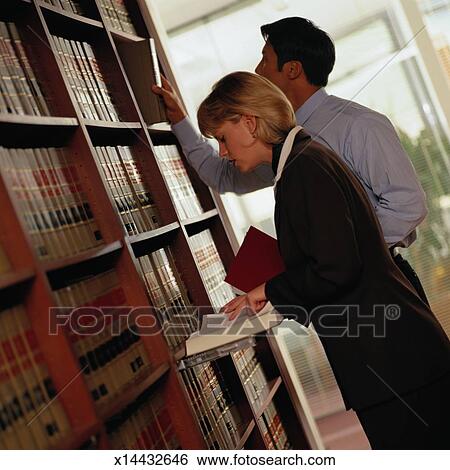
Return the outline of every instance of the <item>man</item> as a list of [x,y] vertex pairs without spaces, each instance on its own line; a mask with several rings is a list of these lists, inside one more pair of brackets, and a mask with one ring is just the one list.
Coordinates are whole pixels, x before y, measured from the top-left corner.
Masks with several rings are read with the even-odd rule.
[[[425,197],[410,160],[405,152],[393,127],[387,117],[359,104],[330,95],[324,90],[335,61],[335,47],[329,36],[307,19],[292,16],[260,27],[265,41],[260,62],[257,66],[255,72],[269,79],[283,91],[290,101],[295,111],[297,122],[317,141],[325,145],[338,154],[356,175],[365,189],[374,208],[382,229],[385,240],[397,265],[412,284],[424,302],[428,302],[420,281],[409,263],[395,252],[396,247],[408,247],[416,238],[416,228],[423,220],[427,213]],[[205,183],[220,193],[231,192],[243,194],[273,185],[274,174],[270,165],[261,165],[251,173],[243,174],[227,159],[222,159],[212,145],[199,134],[192,124],[168,81],[164,79],[162,88],[154,86],[153,91],[163,97],[174,133],[182,146],[188,160]]]

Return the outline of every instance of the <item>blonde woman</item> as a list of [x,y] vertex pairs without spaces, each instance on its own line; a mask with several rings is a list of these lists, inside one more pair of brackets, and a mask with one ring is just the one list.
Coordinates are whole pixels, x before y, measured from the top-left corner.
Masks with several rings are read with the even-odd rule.
[[306,326],[312,321],[318,333],[337,380],[347,409],[355,409],[373,449],[450,448],[450,404],[450,342],[428,306],[420,299],[412,286],[395,264],[389,252],[370,202],[361,184],[334,152],[314,141],[296,124],[294,112],[285,95],[267,79],[248,72],[237,72],[226,76],[216,83],[211,93],[201,104],[197,116],[201,132],[206,136],[217,139],[221,156],[230,160],[242,172],[249,172],[262,163],[271,164],[275,175],[275,220],[279,249],[286,267],[285,271],[243,296],[238,297],[223,307],[231,320],[247,305],[256,313],[269,301],[283,314],[288,316],[300,311],[305,313],[295,319]]

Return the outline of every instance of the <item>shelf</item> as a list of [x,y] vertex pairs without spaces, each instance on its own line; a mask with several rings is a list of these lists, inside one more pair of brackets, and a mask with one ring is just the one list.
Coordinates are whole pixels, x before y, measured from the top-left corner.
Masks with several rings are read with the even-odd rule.
[[83,119],[82,122],[86,127],[94,146],[99,146],[108,145],[112,146],[119,145],[132,145],[135,140],[139,137],[139,133],[142,128],[141,124],[138,122],[120,122],[93,120]]
[[18,271],[9,273],[5,273],[0,276],[0,310],[6,309],[18,304],[23,303],[30,288],[31,281],[34,279],[35,273],[33,269],[23,269]]
[[118,413],[129,404],[130,404],[149,387],[154,384],[166,374],[170,369],[170,365],[166,363],[161,365],[151,372],[148,368],[141,372],[133,381],[126,385],[124,389],[118,393],[120,395],[109,403],[102,406],[98,406],[98,414],[102,421],[106,421]]
[[251,433],[255,427],[255,421],[252,419],[248,425],[244,428],[243,427],[244,431],[245,432],[241,433],[241,437],[236,447],[237,451],[238,450],[242,449],[245,444]]
[[2,0],[0,3],[0,21],[14,21],[18,18],[28,9],[29,9],[32,3],[32,0],[12,0],[8,1]]
[[174,222],[150,231],[139,234],[126,237],[126,239],[130,242],[135,256],[139,257],[164,247],[168,245],[172,241],[180,227],[179,222]]
[[205,212],[197,216],[187,219],[183,219],[181,222],[183,226],[191,226],[210,219],[219,215],[218,210],[216,209],[212,209],[210,210]]
[[160,122],[162,123],[158,123],[152,124],[147,126],[148,131],[151,133],[155,132],[162,133],[167,133],[172,134],[171,125],[167,122]]
[[51,450],[62,450],[77,449],[86,441],[93,435],[100,433],[102,427],[102,423],[97,422],[92,425],[77,429],[75,428],[73,433],[69,436],[61,439],[59,443],[51,447]]
[[9,125],[20,125],[21,127],[28,126],[48,126],[71,127],[78,126],[78,122],[76,118],[65,117],[43,116],[22,115],[10,114],[5,114],[1,113],[0,116],[0,126]]
[[219,213],[217,209],[213,209],[191,218],[182,220],[181,222],[183,226],[184,226],[189,237],[201,232],[208,228],[211,223],[213,218],[218,217]]
[[42,262],[43,269],[47,272],[47,274],[74,266],[84,262],[98,258],[117,251],[121,249],[123,245],[121,241],[116,241],[106,245],[102,245],[99,247],[94,248],[78,254],[74,256],[55,260],[45,261]]
[[70,38],[76,39],[80,34],[89,36],[101,34],[104,29],[102,22],[88,17],[82,16],[77,14],[52,5],[40,0],[36,1],[40,7],[52,34],[61,35],[59,36],[67,37],[67,32],[70,32]]
[[172,131],[169,123],[158,123],[147,126],[147,129],[154,145],[166,145],[177,144],[177,140],[175,136]]
[[120,30],[109,28],[109,30],[113,38],[119,40],[119,41],[132,42],[143,41],[141,40],[147,39],[146,38],[122,31]]
[[[282,383],[281,376],[268,383],[264,391],[261,396],[258,400],[258,402],[254,404],[258,407],[254,414],[258,420],[262,415],[272,400],[275,394],[279,388]],[[258,403],[262,403],[259,406]]]
[[33,278],[35,274],[33,269],[23,269],[18,271],[9,273],[9,272],[0,275],[0,290],[6,289],[23,283],[29,281]]
[[112,121],[92,120],[86,119],[81,120],[88,128],[97,129],[141,129],[141,125],[140,122],[130,122]]
[[0,133],[2,136],[2,145],[11,147],[22,146],[26,142],[30,147],[35,146],[60,146],[65,144],[78,126],[78,122],[76,118],[65,117],[43,116],[18,115],[10,114],[0,114]]

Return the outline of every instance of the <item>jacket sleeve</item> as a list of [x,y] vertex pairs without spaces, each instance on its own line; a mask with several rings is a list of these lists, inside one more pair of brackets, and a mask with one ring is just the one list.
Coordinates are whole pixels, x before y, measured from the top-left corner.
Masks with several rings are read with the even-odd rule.
[[[291,172],[285,182],[282,195],[283,213],[287,220],[282,220],[279,224],[288,224],[291,236],[295,238],[306,259],[305,263],[297,265],[285,259],[286,270],[267,282],[265,290],[267,297],[273,305],[293,305],[302,307],[308,311],[312,308],[329,303],[349,289],[358,281],[362,265],[356,237],[354,222],[348,200],[333,174],[312,158],[302,155],[302,165],[293,165],[284,171]],[[308,227],[306,234],[304,227]]]
[[188,117],[171,127],[181,145],[189,163],[196,171],[204,183],[216,191],[222,194],[228,192],[239,194],[249,193],[273,185],[274,174],[270,165],[266,164],[259,165],[256,169],[249,173],[242,173],[228,160],[220,157],[215,149],[208,140],[202,137],[192,124]]

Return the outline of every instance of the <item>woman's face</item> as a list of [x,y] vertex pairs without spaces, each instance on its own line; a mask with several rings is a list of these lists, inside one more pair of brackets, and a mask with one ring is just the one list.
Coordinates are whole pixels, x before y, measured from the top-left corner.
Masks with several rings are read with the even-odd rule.
[[229,160],[243,173],[251,171],[261,163],[271,161],[271,148],[265,144],[258,138],[253,136],[254,131],[256,127],[256,120],[254,116],[241,116],[238,122],[226,121],[218,128],[215,136],[219,144],[219,152],[220,156]]

